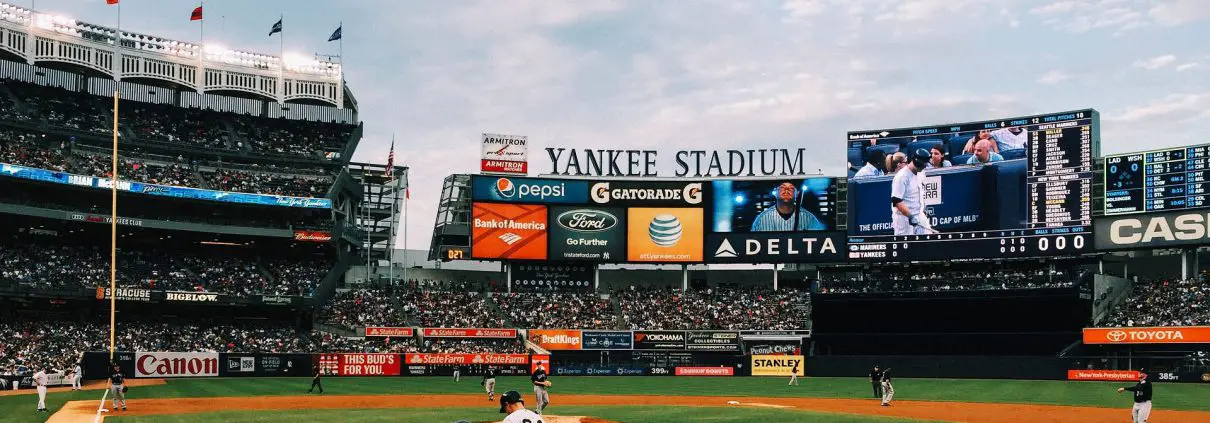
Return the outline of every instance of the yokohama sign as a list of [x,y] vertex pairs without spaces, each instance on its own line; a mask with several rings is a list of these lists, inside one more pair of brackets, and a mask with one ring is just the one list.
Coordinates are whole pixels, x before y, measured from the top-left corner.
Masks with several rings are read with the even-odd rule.
[[413,328],[407,327],[366,327],[365,336],[370,337],[411,337],[415,334]]
[[1129,327],[1125,328],[1084,328],[1083,333],[1083,343],[1088,344],[1179,344],[1210,343],[1210,327]]
[[424,328],[422,331],[422,336],[427,337],[452,337],[475,338],[517,338],[517,329],[468,329],[454,328],[450,329],[442,328]]
[[435,365],[521,365],[529,364],[529,354],[419,354],[405,354],[405,359],[408,365],[422,364]]
[[154,352],[137,352],[135,360],[135,377],[144,377],[166,378],[173,377],[217,377],[219,373],[219,358],[217,353],[176,353]]

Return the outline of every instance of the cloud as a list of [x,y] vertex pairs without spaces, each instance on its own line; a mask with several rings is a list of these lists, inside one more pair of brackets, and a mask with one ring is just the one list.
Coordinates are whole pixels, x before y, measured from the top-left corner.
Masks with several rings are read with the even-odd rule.
[[1102,0],[1098,1],[1082,0],[1063,0],[1030,9],[1030,13],[1041,17],[1044,24],[1071,33],[1083,33],[1098,29],[1111,29],[1119,33],[1144,26],[1148,23],[1145,12],[1130,0]]
[[819,15],[828,7],[823,0],[786,0],[781,7],[781,9],[788,12],[788,19],[793,20],[798,20]]
[[1174,69],[1178,72],[1182,72],[1188,70],[1193,69],[1199,66],[1200,65],[1196,62],[1191,62],[1193,63],[1189,63],[1181,64]]
[[1065,72],[1058,70],[1052,70],[1040,76],[1037,81],[1038,83],[1046,85],[1054,85],[1071,78],[1071,75]]
[[1200,0],[1168,0],[1160,2],[1148,10],[1147,15],[1158,23],[1163,25],[1172,26],[1181,25],[1206,20],[1210,20],[1210,1]]
[[1176,93],[1168,95],[1161,99],[1155,100],[1143,105],[1126,107],[1122,112],[1108,116],[1108,120],[1123,122],[1133,122],[1146,120],[1152,123],[1163,122],[1176,122],[1205,117],[1205,109],[1210,106],[1210,92],[1205,93]]
[[1169,54],[1146,59],[1139,60],[1134,63],[1134,66],[1137,67],[1149,70],[1155,70],[1166,67],[1176,61],[1176,56]]

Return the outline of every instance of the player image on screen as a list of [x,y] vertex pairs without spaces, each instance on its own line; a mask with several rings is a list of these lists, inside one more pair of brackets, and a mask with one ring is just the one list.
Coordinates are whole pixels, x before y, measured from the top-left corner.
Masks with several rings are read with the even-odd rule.
[[892,226],[895,235],[917,235],[934,233],[930,227],[929,218],[924,212],[924,207],[922,195],[922,172],[925,165],[931,157],[927,150],[921,149],[913,154],[912,160],[895,174],[891,186],[891,204]]
[[714,198],[712,216],[711,231],[717,233],[794,232],[830,230],[834,225],[835,180],[831,178],[810,178],[806,179],[737,180],[718,180],[711,182]]

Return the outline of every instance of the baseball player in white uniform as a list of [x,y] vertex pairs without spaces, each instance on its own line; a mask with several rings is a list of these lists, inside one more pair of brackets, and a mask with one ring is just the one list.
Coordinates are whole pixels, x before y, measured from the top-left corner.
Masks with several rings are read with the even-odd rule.
[[881,382],[883,390],[882,406],[890,406],[892,399],[893,401],[894,391],[892,384],[891,370],[889,367],[881,373]]
[[502,423],[544,423],[541,415],[529,410],[525,408],[523,399],[517,391],[508,391],[501,396],[501,406],[500,411],[508,414]]
[[461,370],[461,366],[455,366],[453,373],[453,379],[455,382],[459,381],[460,377]]
[[80,364],[76,363],[71,373],[72,390],[75,391],[82,390],[82,384],[81,386],[82,376],[82,368]]
[[46,408],[45,401],[47,394],[48,377],[45,371],[45,366],[40,366],[39,371],[34,374],[32,378],[37,390],[38,398],[37,411],[44,412],[48,412],[48,409]]
[[892,227],[895,235],[921,235],[935,233],[931,228],[929,218],[924,212],[924,207],[922,195],[922,185],[923,177],[920,173],[928,162],[930,155],[927,150],[919,149],[913,155],[911,162],[896,173],[892,181],[891,189],[892,217]]

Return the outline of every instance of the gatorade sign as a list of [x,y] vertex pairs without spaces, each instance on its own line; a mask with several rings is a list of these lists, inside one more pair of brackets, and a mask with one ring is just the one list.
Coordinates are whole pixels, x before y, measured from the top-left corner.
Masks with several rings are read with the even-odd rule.
[[773,376],[788,377],[794,374],[794,368],[797,367],[797,376],[805,376],[804,362],[805,364],[804,356],[800,355],[753,355],[751,358],[751,366],[752,376]]

